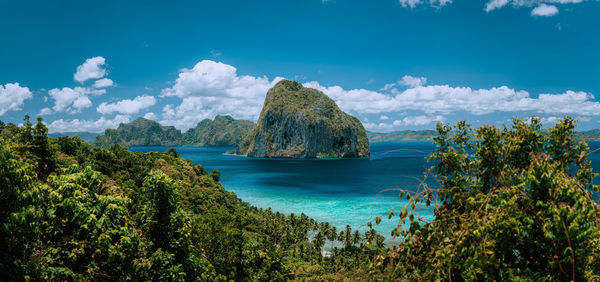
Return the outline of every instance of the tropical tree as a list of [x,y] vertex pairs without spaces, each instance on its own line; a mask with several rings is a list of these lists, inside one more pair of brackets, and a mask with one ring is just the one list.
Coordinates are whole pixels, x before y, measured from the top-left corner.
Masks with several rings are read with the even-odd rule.
[[[598,204],[592,198],[592,191],[599,191],[592,181],[595,175],[587,158],[590,153],[588,145],[575,139],[575,121],[567,116],[546,132],[542,130],[540,118],[533,118],[528,121],[515,119],[510,127],[483,126],[474,131],[463,120],[454,127],[438,124],[437,128],[439,135],[433,139],[436,147],[429,160],[433,163],[430,173],[439,183],[440,189],[431,188],[424,182],[418,191],[408,194],[409,206],[399,212],[401,224],[408,221],[409,227],[399,232],[403,242],[382,258],[381,269],[395,279],[460,280],[600,280],[600,221]],[[434,221],[426,222],[417,213],[418,206],[436,204]]]

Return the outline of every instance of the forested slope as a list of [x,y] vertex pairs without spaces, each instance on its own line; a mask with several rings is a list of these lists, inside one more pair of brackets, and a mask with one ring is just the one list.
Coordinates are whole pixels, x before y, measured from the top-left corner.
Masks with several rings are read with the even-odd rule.
[[[66,281],[83,280],[188,281],[270,281],[293,280],[331,281],[345,280],[510,281],[600,281],[600,209],[596,201],[599,187],[592,184],[595,174],[587,157],[591,153],[586,143],[577,140],[574,119],[566,118],[544,132],[539,119],[519,120],[503,128],[484,126],[474,130],[463,120],[454,126],[438,124],[428,177],[434,177],[442,188],[427,187],[425,180],[417,189],[396,189],[409,202],[366,224],[370,227],[388,218],[398,222],[394,247],[384,248],[382,236],[369,229],[363,234],[346,227],[343,231],[301,215],[287,215],[257,208],[243,202],[220,184],[218,171],[207,172],[202,166],[180,158],[174,148],[162,153],[131,152],[118,145],[105,149],[91,147],[77,137],[48,138],[46,126],[39,119],[34,127],[26,116],[23,127],[0,123],[0,267],[3,280]],[[428,222],[419,216],[420,207],[435,206],[435,219]],[[331,256],[323,256],[323,246],[330,246]]]
[[[339,277],[349,272],[367,275],[365,262],[381,251],[382,237],[371,231],[363,234],[347,229],[340,233],[327,223],[320,223],[303,215],[286,215],[253,207],[243,202],[220,184],[218,171],[207,172],[202,166],[180,158],[174,149],[161,153],[134,153],[118,145],[105,149],[91,147],[77,137],[48,138],[44,124],[39,119],[34,128],[26,116],[23,128],[11,124],[0,127],[0,180],[1,192],[0,223],[3,228],[0,238],[0,271],[7,280],[153,280],[157,281],[186,280],[210,281],[231,279],[257,281],[286,280],[307,277]],[[339,240],[340,244],[331,257],[322,257],[322,248],[327,239]]]

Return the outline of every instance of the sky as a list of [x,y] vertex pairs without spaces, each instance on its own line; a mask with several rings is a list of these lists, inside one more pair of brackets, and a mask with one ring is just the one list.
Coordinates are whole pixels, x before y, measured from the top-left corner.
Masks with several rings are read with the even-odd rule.
[[268,89],[283,78],[296,80],[308,87],[319,89],[337,102],[341,109],[359,118],[368,130],[380,132],[434,128],[437,121],[452,123],[465,118],[473,126],[509,124],[512,117],[539,116],[547,126],[566,115],[578,118],[580,131],[600,127],[600,0],[361,0],[167,1],[64,1],[0,1],[0,120],[20,124],[25,114],[43,117],[51,132],[100,132],[143,116],[185,131],[203,119],[227,114],[239,119],[257,120]]

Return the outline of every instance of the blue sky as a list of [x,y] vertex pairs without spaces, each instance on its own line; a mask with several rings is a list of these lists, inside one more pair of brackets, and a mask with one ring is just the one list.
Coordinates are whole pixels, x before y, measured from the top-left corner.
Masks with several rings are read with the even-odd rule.
[[143,116],[186,130],[201,120],[220,114],[230,114],[237,118],[256,120],[267,89],[282,78],[294,79],[323,91],[337,102],[342,109],[358,117],[369,130],[380,131],[433,128],[436,121],[453,122],[466,117],[473,125],[506,123],[513,116],[541,116],[548,125],[565,114],[580,118],[580,129],[600,128],[600,38],[600,0],[389,0],[367,1],[349,0],[247,1],[0,1],[0,121],[19,123],[26,113],[43,116],[51,131],[100,131]]

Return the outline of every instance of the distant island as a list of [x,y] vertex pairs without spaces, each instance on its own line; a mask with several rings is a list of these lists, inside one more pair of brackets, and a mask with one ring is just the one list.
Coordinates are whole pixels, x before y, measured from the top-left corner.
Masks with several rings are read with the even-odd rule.
[[[55,138],[66,136],[71,137],[76,136],[87,143],[106,148],[116,144],[126,146],[237,146],[245,135],[254,128],[255,123],[247,120],[236,120],[229,116],[223,116],[217,115],[214,120],[204,119],[195,126],[182,134],[181,132],[173,127],[163,126],[157,122],[143,118],[139,118],[132,122],[120,125],[121,130],[117,129],[107,129],[104,134],[88,132],[73,132],[51,133],[47,135]],[[366,131],[368,142],[394,142],[429,141],[437,134],[435,130],[403,130],[385,133]],[[589,141],[600,141],[600,128],[586,131],[580,131],[575,135],[577,139]],[[176,138],[169,138],[166,132],[171,130],[179,131],[179,135],[175,132]],[[134,133],[131,129],[135,130],[139,133]]]
[[164,126],[155,121],[143,118],[139,118],[129,123],[119,125],[118,129],[107,129],[103,135],[97,136],[94,145],[103,148],[108,148],[115,144],[118,144],[126,147],[135,146],[233,146],[237,145],[245,134],[254,127],[254,123],[246,120],[236,120],[229,116],[223,116],[217,115],[214,120],[204,119],[195,126],[184,133],[172,126]]
[[367,131],[367,135],[370,142],[392,142],[415,141],[427,141],[438,134],[435,130],[405,130],[403,131],[398,131],[387,133],[379,133]]
[[[405,130],[401,131],[396,131],[388,133],[380,133],[367,131],[367,135],[370,142],[396,142],[419,141],[431,141],[431,137],[437,136],[437,132],[434,130]],[[600,129],[594,129],[586,131],[580,131],[575,134],[575,138],[579,140],[592,141],[600,141]]]
[[340,110],[333,100],[319,90],[303,87],[299,82],[288,80],[282,80],[268,91],[257,125],[246,135],[233,153],[254,157],[282,158],[353,158],[368,157],[370,153],[369,143],[366,132],[361,122],[356,118]]

